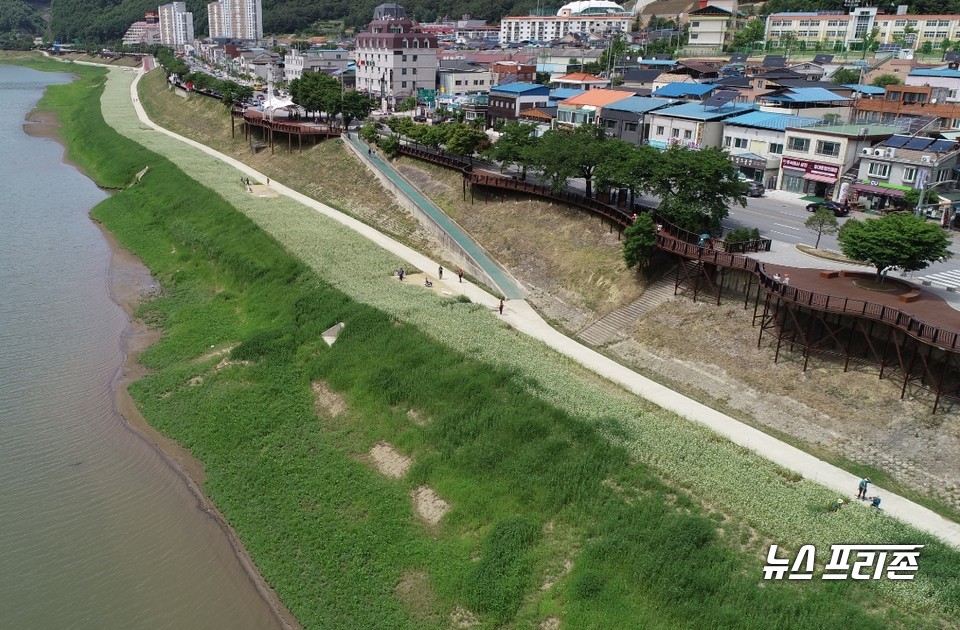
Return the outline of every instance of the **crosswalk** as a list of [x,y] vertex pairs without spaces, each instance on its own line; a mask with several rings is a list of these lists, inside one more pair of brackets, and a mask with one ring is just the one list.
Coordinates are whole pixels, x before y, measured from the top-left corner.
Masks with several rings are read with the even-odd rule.
[[960,288],[960,270],[950,270],[919,277],[918,280],[925,282],[929,282],[934,285],[949,288]]

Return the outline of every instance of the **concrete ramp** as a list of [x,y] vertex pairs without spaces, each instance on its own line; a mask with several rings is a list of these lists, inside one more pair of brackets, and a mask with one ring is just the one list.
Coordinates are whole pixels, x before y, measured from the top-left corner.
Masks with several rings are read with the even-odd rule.
[[343,329],[345,325],[342,321],[328,329],[322,333],[322,339],[331,347]]

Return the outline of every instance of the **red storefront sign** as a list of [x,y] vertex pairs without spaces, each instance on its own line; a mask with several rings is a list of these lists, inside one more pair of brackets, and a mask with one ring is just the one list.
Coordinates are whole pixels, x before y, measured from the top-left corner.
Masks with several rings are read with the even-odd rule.
[[805,160],[799,160],[787,157],[783,157],[781,162],[783,169],[790,169],[802,171],[807,174],[814,174],[826,176],[835,179],[839,178],[839,166],[819,163]]

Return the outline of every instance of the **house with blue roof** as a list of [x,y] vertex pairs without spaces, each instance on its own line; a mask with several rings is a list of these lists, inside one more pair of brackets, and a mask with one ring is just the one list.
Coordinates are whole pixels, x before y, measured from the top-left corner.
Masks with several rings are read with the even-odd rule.
[[702,100],[711,92],[718,87],[714,84],[706,84],[682,82],[668,83],[650,94],[654,97],[693,100]]
[[722,146],[731,154],[731,158],[743,174],[751,180],[764,184],[768,188],[775,188],[781,159],[784,153],[787,126],[798,128],[814,126],[823,120],[815,117],[804,117],[756,110],[725,119]]
[[559,102],[579,95],[584,93],[587,90],[567,88],[554,88],[549,91],[549,99],[552,106]]
[[490,88],[488,100],[488,116],[491,123],[499,121],[513,121],[517,120],[521,111],[548,105],[549,101],[550,88],[540,84],[524,82],[514,82]]
[[765,94],[757,96],[756,101],[764,111],[794,115],[820,117],[833,115],[845,121],[849,119],[850,108],[854,105],[855,101],[848,97],[822,87],[782,87]]
[[651,112],[676,104],[674,100],[649,97],[632,96],[625,99],[605,105],[601,108],[597,120],[597,124],[604,128],[608,136],[638,145],[642,144],[647,138],[648,125],[644,123],[646,115]]
[[724,120],[755,109],[754,104],[727,102],[718,106],[710,106],[695,101],[651,111],[645,118],[649,125],[648,144],[662,149],[671,145],[678,144],[692,148],[713,147],[720,147],[723,135]]

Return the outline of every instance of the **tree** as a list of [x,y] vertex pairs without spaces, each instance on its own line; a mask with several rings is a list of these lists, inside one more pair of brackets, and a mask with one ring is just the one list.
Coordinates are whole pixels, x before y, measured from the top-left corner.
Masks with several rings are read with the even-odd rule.
[[412,95],[405,98],[401,101],[396,104],[397,111],[409,111],[415,109],[417,105],[417,100],[416,96]]
[[533,145],[523,151],[523,158],[530,166],[538,169],[546,177],[551,180],[552,187],[556,190],[562,190],[570,177],[582,177],[585,181],[585,195],[592,198],[594,170],[603,161],[606,138],[603,130],[597,126],[584,124],[577,127],[573,130],[563,129],[549,130]]
[[878,37],[880,32],[880,28],[874,27],[864,38],[862,50],[862,59],[864,59],[867,51],[875,51],[879,45],[879,41]]
[[804,225],[817,235],[815,247],[818,248],[821,238],[823,234],[833,234],[837,233],[839,226],[835,213],[831,210],[826,208],[819,208],[814,214],[807,219]]
[[301,77],[290,82],[290,94],[293,102],[302,107],[309,112],[325,112],[331,115],[336,113],[339,109],[342,88],[339,82],[334,78],[322,72],[306,72]]
[[765,33],[765,20],[761,18],[755,18],[748,21],[745,26],[735,33],[732,43],[732,49],[744,49],[750,47],[754,44],[763,41]]
[[546,85],[550,83],[551,74],[548,72],[540,72],[536,72],[535,82],[539,84]]
[[719,228],[721,222],[729,213],[728,205],[735,202],[746,207],[745,195],[748,185],[739,179],[738,169],[723,150],[716,148],[693,150],[675,144],[659,155],[654,165],[650,190],[661,198],[660,211],[685,229],[697,231],[706,227]]
[[932,53],[933,49],[932,42],[926,40],[919,48],[918,52],[924,55],[928,55]]
[[375,143],[378,139],[378,135],[376,127],[373,123],[367,123],[362,126],[359,133],[360,137],[364,139],[369,144]]
[[880,75],[873,79],[871,83],[873,86],[885,88],[890,85],[899,85],[903,83],[901,79],[895,75],[887,73]]
[[366,118],[374,108],[374,101],[364,94],[354,90],[352,90],[343,94],[341,98],[340,111],[343,117],[343,127],[348,128],[352,120],[362,120]]
[[838,239],[842,252],[849,258],[871,264],[877,271],[877,281],[882,283],[884,270],[890,267],[897,267],[905,271],[914,271],[926,268],[931,262],[951,257],[952,253],[947,248],[950,242],[948,235],[935,223],[929,223],[912,214],[892,213],[880,218],[862,220],[854,219],[848,220],[839,231]]
[[860,70],[848,68],[840,68],[834,72],[830,80],[834,83],[840,85],[858,84],[860,80]]
[[526,164],[523,159],[524,151],[536,143],[536,127],[531,124],[509,122],[502,127],[499,138],[486,152],[487,158],[501,163],[501,173],[505,167],[512,165],[522,165],[524,179],[526,172]]
[[616,35],[610,44],[601,54],[598,61],[599,66],[601,71],[606,71],[611,73],[616,69],[618,61],[627,52],[627,47],[625,39],[620,35]]
[[487,135],[481,130],[477,129],[470,125],[456,124],[449,134],[445,144],[447,150],[453,153],[466,156],[472,156],[485,143],[489,142]]
[[656,232],[654,223],[651,213],[645,212],[638,215],[636,220],[624,230],[623,257],[629,269],[636,267],[639,270],[648,262],[654,250],[656,242]]

